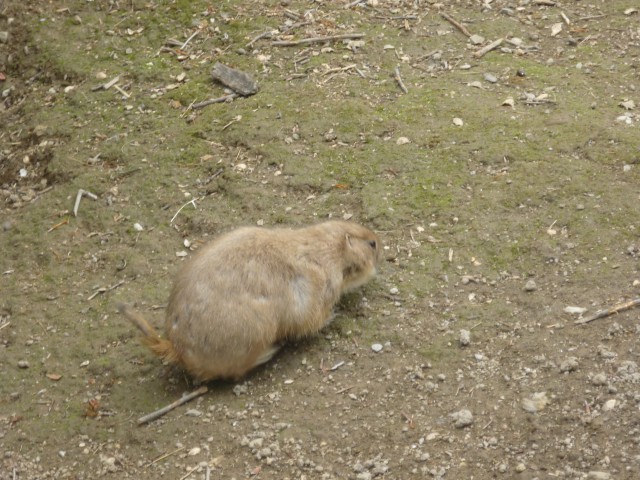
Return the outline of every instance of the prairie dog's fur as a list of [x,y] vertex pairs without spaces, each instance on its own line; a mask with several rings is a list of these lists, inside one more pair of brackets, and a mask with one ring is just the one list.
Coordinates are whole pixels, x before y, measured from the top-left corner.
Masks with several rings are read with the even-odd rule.
[[246,227],[226,233],[202,247],[179,271],[169,298],[165,322],[166,339],[161,338],[142,316],[126,305],[120,305],[118,309],[144,333],[143,342],[155,353],[168,361],[177,363],[197,379],[205,381],[217,378],[238,379],[256,366],[268,361],[278,349],[281,341],[315,333],[328,323],[334,306],[345,291],[358,287],[374,276],[381,254],[378,238],[373,232],[358,224],[340,221],[329,221],[301,229],[273,229]]

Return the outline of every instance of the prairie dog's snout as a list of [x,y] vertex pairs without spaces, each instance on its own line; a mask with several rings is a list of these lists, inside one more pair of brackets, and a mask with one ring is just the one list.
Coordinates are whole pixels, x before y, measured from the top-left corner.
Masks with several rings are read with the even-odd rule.
[[221,378],[238,379],[256,366],[269,360],[285,340],[315,333],[329,321],[332,310],[342,293],[362,285],[374,276],[381,256],[379,239],[374,232],[358,224],[340,221],[329,221],[301,229],[273,229],[246,227],[229,232],[208,243],[183,265],[176,277],[166,312],[165,327],[166,338],[161,338],[142,316],[124,305],[120,309],[144,334],[143,341],[159,356],[179,364],[200,381]]

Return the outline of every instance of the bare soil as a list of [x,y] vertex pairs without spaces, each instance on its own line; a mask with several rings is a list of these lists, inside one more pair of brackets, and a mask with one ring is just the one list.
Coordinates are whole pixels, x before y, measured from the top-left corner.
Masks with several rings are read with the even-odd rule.
[[[63,2],[0,0],[0,479],[171,478],[434,479],[640,479],[640,309],[631,309],[581,326],[573,323],[602,309],[640,297],[640,17],[636,0],[548,1],[251,1],[70,0]],[[375,281],[342,299],[335,321],[319,335],[287,346],[273,360],[238,384],[212,381],[206,394],[141,427],[136,420],[198,388],[181,371],[164,366],[137,342],[138,333],[115,311],[117,301],[131,302],[159,327],[174,272],[190,253],[215,235],[241,225],[300,226],[329,218],[348,218],[377,230],[385,246],[385,261]],[[230,94],[210,76],[216,61],[250,74],[261,87],[255,95],[194,109],[196,103]],[[274,42],[364,34],[285,46]],[[82,196],[76,216],[73,211],[80,188],[97,196]],[[503,42],[481,55],[477,51],[499,38]]]

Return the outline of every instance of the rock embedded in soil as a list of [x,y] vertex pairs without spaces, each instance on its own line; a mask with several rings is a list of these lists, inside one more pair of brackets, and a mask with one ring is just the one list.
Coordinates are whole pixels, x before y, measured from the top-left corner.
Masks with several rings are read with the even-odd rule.
[[527,292],[532,292],[538,289],[535,281],[531,279],[527,281],[524,287],[524,290]]
[[17,362],[17,366],[22,369],[26,369],[30,367],[30,365],[28,361],[24,360],[21,360]]
[[498,78],[492,74],[490,73],[485,73],[483,76],[483,77],[487,82],[492,83],[496,83],[498,80]]
[[454,426],[457,428],[464,428],[469,426],[473,424],[473,415],[468,409],[464,409],[457,412],[455,412],[450,415],[454,422]]
[[560,366],[560,370],[562,373],[571,372],[577,370],[577,369],[579,365],[578,361],[576,357],[569,357],[563,361]]
[[522,408],[526,411],[530,413],[535,413],[545,408],[549,401],[546,392],[536,392],[531,397],[523,399]]
[[470,335],[471,335],[470,331],[466,330],[462,329],[464,330],[460,330],[459,335],[459,342],[462,347],[467,346],[471,343],[471,339]]

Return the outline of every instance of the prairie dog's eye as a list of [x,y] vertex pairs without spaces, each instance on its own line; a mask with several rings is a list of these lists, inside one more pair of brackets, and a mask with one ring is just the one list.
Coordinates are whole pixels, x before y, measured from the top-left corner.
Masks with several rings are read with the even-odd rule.
[[375,240],[370,240],[369,243],[370,246],[375,250],[377,246],[377,244]]

